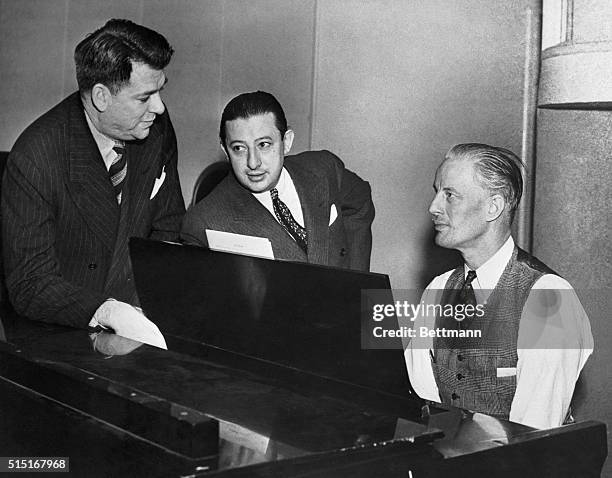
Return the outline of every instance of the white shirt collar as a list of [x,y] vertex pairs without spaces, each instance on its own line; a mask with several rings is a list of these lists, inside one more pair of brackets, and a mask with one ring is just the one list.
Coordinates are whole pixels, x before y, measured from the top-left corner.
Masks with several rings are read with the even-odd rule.
[[88,126],[97,145],[101,155],[105,163],[107,170],[109,169],[116,154],[114,153],[113,148],[115,145],[115,141],[107,136],[98,131],[93,124],[86,110],[85,115],[87,122]]
[[[476,270],[475,288],[491,290],[495,288],[506,266],[510,260],[513,252],[515,244],[511,235],[507,240],[498,250],[494,255],[478,268]],[[470,269],[465,263],[464,266],[464,278]]]
[[[279,197],[284,198],[282,197],[286,195],[288,178],[288,173],[284,167],[283,167],[276,186],[274,187],[278,190]],[[253,192],[252,194],[260,201],[265,198],[270,196],[270,191],[265,191],[257,193]],[[289,181],[293,182],[289,178]],[[271,205],[271,198],[270,203]]]
[[[305,226],[301,204],[298,194],[292,179],[288,171],[283,166],[276,187],[279,197],[289,209],[295,220],[303,227]],[[274,212],[270,191],[266,191],[259,193],[252,193],[253,195],[275,218],[278,221]]]

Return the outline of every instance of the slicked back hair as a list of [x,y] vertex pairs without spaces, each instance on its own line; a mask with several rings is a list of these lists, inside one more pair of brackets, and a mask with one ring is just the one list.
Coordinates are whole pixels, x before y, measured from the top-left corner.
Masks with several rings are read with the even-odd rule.
[[226,134],[226,130],[225,126],[226,122],[234,120],[238,118],[246,119],[253,116],[270,113],[274,114],[276,126],[283,138],[288,128],[285,114],[282,107],[276,98],[271,94],[260,90],[255,92],[244,93],[235,97],[225,106],[220,123],[219,135],[223,148],[225,148]]
[[112,94],[116,94],[122,87],[129,83],[132,70],[132,62],[143,63],[156,70],[162,70],[168,65],[174,51],[164,36],[155,31],[128,20],[118,19],[111,19],[102,27],[90,34],[77,45],[74,56],[76,67],[77,83],[81,92],[90,90],[95,84],[100,83],[108,87]]
[[524,163],[510,150],[485,144],[475,143],[467,143],[453,146],[446,155],[445,159],[472,160],[474,165],[477,177],[483,186],[493,193],[500,194],[504,199],[508,207],[510,224],[512,222],[522,195],[523,187],[522,168]]

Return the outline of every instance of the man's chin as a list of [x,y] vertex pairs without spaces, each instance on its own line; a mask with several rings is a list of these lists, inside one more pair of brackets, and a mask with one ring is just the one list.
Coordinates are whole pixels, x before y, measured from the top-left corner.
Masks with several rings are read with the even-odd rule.
[[449,245],[449,241],[439,232],[435,235],[434,241],[437,246],[445,248],[453,248]]
[[261,193],[269,191],[272,187],[268,185],[253,184],[251,182],[247,188],[250,191],[254,193]]
[[142,140],[147,138],[151,129],[147,128],[138,131],[133,134],[134,139],[137,140]]

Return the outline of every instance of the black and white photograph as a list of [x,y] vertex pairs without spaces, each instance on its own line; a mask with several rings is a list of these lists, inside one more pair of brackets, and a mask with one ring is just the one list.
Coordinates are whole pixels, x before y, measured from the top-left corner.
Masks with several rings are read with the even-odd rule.
[[226,478],[612,477],[612,323],[612,214],[612,1],[595,0],[0,0],[0,234],[0,474],[25,476]]

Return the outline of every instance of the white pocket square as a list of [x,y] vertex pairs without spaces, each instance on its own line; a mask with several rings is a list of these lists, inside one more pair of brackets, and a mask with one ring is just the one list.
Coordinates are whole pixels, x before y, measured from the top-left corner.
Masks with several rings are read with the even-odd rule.
[[514,367],[498,367],[497,370],[497,376],[498,378],[516,376],[517,374],[517,369]]
[[162,170],[161,174],[159,178],[156,178],[150,198],[151,201],[156,195],[160,189],[164,182],[166,177],[165,166],[164,166]]
[[338,216],[337,211],[335,204],[332,204],[331,208],[330,209],[330,216],[329,225],[327,226],[331,226],[334,223]]

